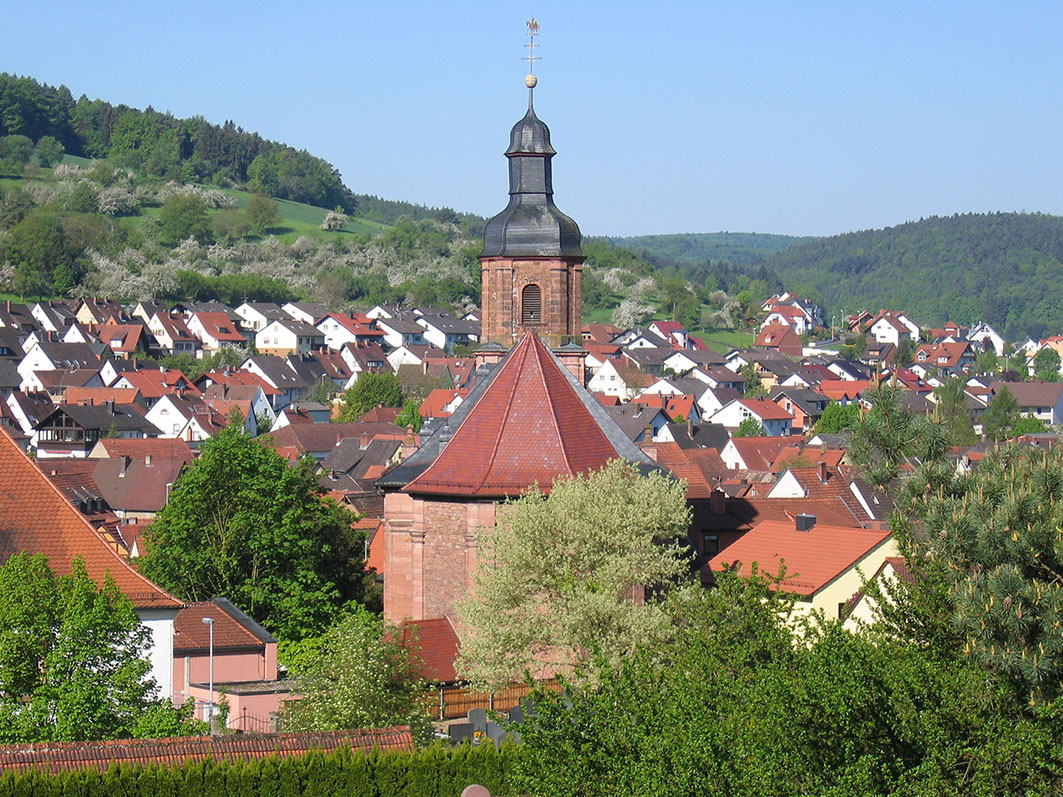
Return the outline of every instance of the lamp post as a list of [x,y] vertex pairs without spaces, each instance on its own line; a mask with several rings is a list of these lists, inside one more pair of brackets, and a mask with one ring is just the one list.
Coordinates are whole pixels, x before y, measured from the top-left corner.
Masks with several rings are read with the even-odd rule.
[[213,734],[214,730],[213,725],[213,680],[214,650],[213,635],[214,619],[210,617],[203,617],[202,622],[208,626],[209,630],[209,694],[208,715],[208,723],[209,733]]

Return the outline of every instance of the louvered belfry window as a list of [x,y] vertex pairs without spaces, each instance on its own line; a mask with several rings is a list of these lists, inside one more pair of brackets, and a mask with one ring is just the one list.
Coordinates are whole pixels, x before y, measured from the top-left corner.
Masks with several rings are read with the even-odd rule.
[[539,324],[542,322],[541,310],[542,300],[540,287],[535,284],[529,284],[524,287],[522,293],[522,315],[521,313],[522,324],[528,325]]

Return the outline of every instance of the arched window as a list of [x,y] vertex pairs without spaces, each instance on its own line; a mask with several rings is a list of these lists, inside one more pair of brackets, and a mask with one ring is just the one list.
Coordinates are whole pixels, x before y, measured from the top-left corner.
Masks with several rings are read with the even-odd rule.
[[535,284],[528,284],[522,289],[521,314],[521,320],[522,324],[529,325],[542,324],[541,307],[541,290],[539,286]]

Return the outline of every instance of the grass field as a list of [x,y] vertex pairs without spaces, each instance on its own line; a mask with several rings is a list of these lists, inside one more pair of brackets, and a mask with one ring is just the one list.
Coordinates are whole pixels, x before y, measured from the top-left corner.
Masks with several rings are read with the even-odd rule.
[[733,330],[715,329],[713,330],[700,330],[692,331],[692,334],[702,338],[711,348],[721,354],[733,349],[751,347],[755,339],[755,335],[751,333]]

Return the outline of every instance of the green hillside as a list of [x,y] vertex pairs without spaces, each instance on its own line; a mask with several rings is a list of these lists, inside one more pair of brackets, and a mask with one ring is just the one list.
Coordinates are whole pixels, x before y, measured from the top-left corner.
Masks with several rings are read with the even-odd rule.
[[806,286],[820,297],[831,312],[887,308],[903,309],[924,324],[951,320],[965,324],[983,319],[1011,338],[1059,333],[1063,322],[1063,218],[1044,214],[995,213],[933,217],[888,228],[844,234],[799,244],[763,260],[764,267],[778,276],[785,286]]
[[710,262],[725,260],[734,265],[741,265],[757,262],[766,257],[787,250],[797,244],[815,240],[814,238],[771,234],[718,232],[638,236],[611,239],[617,244],[641,253],[653,259],[673,264],[677,266],[700,266]]

